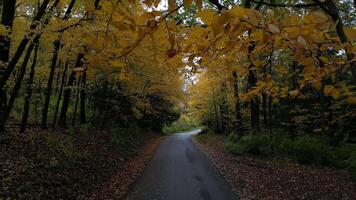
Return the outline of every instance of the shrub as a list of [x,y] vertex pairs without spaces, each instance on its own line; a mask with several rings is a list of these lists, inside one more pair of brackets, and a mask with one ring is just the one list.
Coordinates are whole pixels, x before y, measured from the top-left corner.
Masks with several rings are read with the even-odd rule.
[[134,152],[132,147],[135,143],[135,141],[137,138],[139,134],[139,128],[136,126],[131,126],[127,128],[118,128],[118,127],[110,129],[110,143],[115,147],[123,153],[123,155],[129,155]]
[[331,165],[333,160],[332,155],[331,148],[321,141],[315,138],[314,138],[307,135],[306,136],[302,136],[297,138],[296,139],[291,147],[293,148],[288,152],[288,153],[293,155],[296,159],[299,162],[305,164],[327,165]]
[[234,135],[230,135],[225,143],[225,148],[232,153],[237,155],[246,154],[251,154],[259,156],[274,156],[291,158],[302,164],[309,164],[330,166],[348,169],[353,176],[356,177],[356,145],[341,143],[337,146],[333,147],[323,140],[307,135],[295,137],[297,138],[292,139],[285,134],[275,133],[273,134],[251,134],[243,136]]
[[81,124],[79,128],[79,131],[80,135],[84,135],[85,136],[89,134],[90,130],[94,128],[90,123],[86,123],[88,124]]
[[229,141],[226,146],[227,149],[235,154],[241,154],[245,153],[257,155],[267,155],[271,153],[271,146],[270,137],[267,135],[260,135],[250,134],[240,138],[235,144],[234,140],[235,142],[237,140],[236,136],[231,136],[229,137]]
[[76,132],[76,129],[74,127],[70,127],[66,129],[65,130],[65,134],[72,136],[74,136]]
[[347,168],[348,170],[352,175],[356,180],[356,159],[351,159],[353,160],[349,160],[347,163]]

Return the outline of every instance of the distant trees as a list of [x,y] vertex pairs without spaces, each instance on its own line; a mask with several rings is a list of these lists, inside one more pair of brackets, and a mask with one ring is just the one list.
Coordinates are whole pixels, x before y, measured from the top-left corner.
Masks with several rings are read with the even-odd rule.
[[[228,11],[216,1],[210,1],[218,10],[204,10],[197,13],[207,27],[206,29],[197,29],[192,31],[187,46],[193,44],[196,36],[208,40],[200,44],[199,50],[195,50],[194,55],[201,56],[200,64],[190,63],[190,65],[200,68],[199,82],[191,87],[192,94],[191,101],[193,111],[211,127],[218,130],[219,123],[214,123],[222,120],[221,116],[228,115],[229,127],[224,128],[223,132],[235,132],[240,133],[247,128],[246,123],[250,122],[249,129],[258,132],[261,128],[270,131],[274,128],[283,128],[292,132],[317,132],[334,137],[348,137],[356,128],[351,122],[355,119],[354,69],[355,41],[356,28],[352,27],[345,27],[338,8],[338,3],[330,0],[303,4],[297,3],[268,1],[244,1],[243,7],[233,7]],[[348,15],[348,23],[351,24],[356,22],[354,16]],[[228,111],[225,111],[226,97],[227,94]],[[245,8],[259,8],[261,13],[253,9]],[[228,89],[220,90],[226,84]],[[215,110],[220,110],[221,114],[217,115]],[[230,79],[226,74],[233,74]],[[303,12],[298,11],[303,8]]]
[[[0,129],[4,132],[7,123],[15,124],[20,123],[20,132],[25,132],[28,124],[38,124],[37,114],[38,110],[42,111],[40,123],[42,128],[47,128],[49,120],[55,128],[57,124],[61,127],[75,126],[79,124],[92,123],[98,126],[105,126],[112,121],[126,127],[131,123],[142,123],[141,125],[152,127],[162,127],[165,120],[171,116],[176,120],[176,114],[173,108],[178,100],[182,95],[180,89],[183,83],[180,79],[181,74],[179,70],[181,60],[175,59],[172,65],[167,59],[166,51],[170,49],[166,45],[174,45],[173,28],[157,21],[157,16],[166,19],[165,13],[157,13],[153,15],[147,15],[142,7],[136,5],[127,10],[128,5],[110,1],[80,1],[73,0],[66,2],[45,0],[40,2],[22,2],[16,6],[16,1],[9,1],[5,0],[0,2],[2,10],[0,40],[1,62],[1,75],[0,80],[1,96]],[[151,41],[163,40],[155,46],[156,51],[151,51]],[[160,102],[151,99],[158,94]],[[9,38],[17,38],[12,43]],[[155,120],[154,125],[147,122]],[[11,45],[13,53],[9,54]],[[16,30],[11,32],[12,25]],[[150,56],[146,56],[148,51],[150,51]],[[166,34],[167,30],[173,33]]]

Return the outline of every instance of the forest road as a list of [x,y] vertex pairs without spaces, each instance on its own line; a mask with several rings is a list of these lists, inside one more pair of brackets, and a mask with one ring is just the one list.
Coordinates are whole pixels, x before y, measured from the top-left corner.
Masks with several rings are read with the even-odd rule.
[[234,195],[229,186],[218,173],[203,152],[199,150],[192,141],[192,136],[199,131],[191,131],[189,132],[179,133],[166,137],[158,148],[155,154],[140,178],[134,184],[125,199],[128,200],[228,200],[235,199]]

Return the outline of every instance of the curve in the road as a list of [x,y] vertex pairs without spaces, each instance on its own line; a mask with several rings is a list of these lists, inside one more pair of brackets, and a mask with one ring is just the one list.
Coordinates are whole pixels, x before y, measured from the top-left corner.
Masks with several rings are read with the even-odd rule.
[[217,173],[215,169],[206,157],[194,144],[191,140],[192,135],[196,134],[198,131],[193,131],[189,132],[181,133],[167,137],[158,148],[154,156],[142,175],[133,186],[132,190],[127,194],[126,200],[230,200],[235,198],[229,186],[224,181],[222,177]]

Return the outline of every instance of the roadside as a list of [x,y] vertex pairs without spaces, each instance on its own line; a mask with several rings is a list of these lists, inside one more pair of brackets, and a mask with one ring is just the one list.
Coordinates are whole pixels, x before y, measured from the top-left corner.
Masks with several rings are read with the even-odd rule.
[[123,199],[125,194],[127,193],[131,186],[136,180],[143,171],[151,159],[156,149],[161,142],[164,137],[155,137],[146,141],[144,145],[140,149],[136,156],[132,157],[126,162],[119,166],[119,167],[116,171],[111,178],[101,184],[99,188],[93,193],[91,195],[88,199],[93,200]]
[[236,156],[225,151],[223,147],[225,136],[217,135],[209,135],[197,136],[194,141],[210,158],[216,167],[228,182],[229,182],[241,199],[328,199],[332,200],[341,199],[353,199],[356,195],[356,186],[350,175],[347,171],[311,166],[304,166],[291,161],[263,160],[250,156]]
[[[69,131],[61,132],[45,131],[38,128],[32,128],[25,134],[19,134],[15,131],[11,131],[5,136],[6,140],[1,140],[0,145],[0,200],[7,199],[24,199],[28,200],[35,199],[118,199],[125,193],[129,185],[133,182],[137,175],[141,173],[160,141],[161,135],[151,132],[145,131],[143,135],[143,130],[136,130],[136,133],[130,130],[94,131],[89,127],[85,127],[78,131]],[[118,134],[118,137],[113,137]]]

